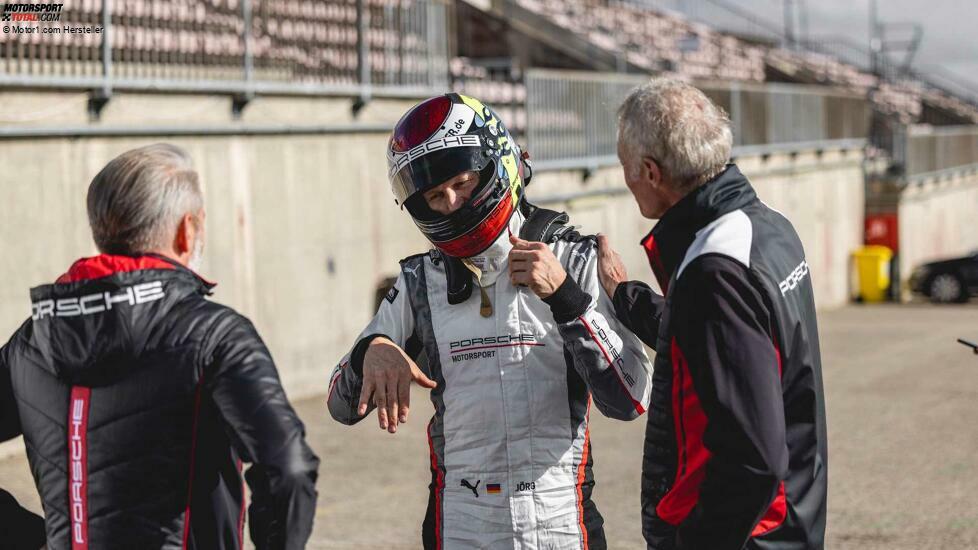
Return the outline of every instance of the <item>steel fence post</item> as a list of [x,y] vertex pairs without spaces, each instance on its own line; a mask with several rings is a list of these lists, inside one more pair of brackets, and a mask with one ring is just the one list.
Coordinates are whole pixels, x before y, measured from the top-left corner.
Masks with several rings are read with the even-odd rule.
[[371,91],[371,71],[369,54],[370,50],[368,36],[370,17],[365,0],[356,0],[357,52],[357,59],[358,81],[360,90],[358,96],[355,100],[352,109],[355,116],[370,101]]
[[252,85],[254,68],[252,36],[252,9],[251,0],[242,0],[242,15],[243,23],[242,36],[244,48],[243,63],[244,91],[232,97],[232,113],[235,118],[240,118],[244,109],[247,105],[254,97],[254,91]]
[[111,20],[112,0],[101,0],[102,36],[101,48],[102,66],[102,72],[100,80],[100,86],[92,91],[88,104],[89,117],[93,120],[97,120],[100,116],[102,110],[112,96],[112,24]]

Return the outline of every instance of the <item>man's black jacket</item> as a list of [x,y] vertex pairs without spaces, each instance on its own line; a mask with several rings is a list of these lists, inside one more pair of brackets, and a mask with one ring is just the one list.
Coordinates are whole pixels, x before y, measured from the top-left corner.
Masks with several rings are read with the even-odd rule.
[[0,541],[2,541],[2,548],[12,550],[38,550],[45,546],[45,527],[43,518],[20,506],[12,495],[6,491],[0,488]]
[[245,476],[251,490],[250,533],[258,548],[303,548],[311,530],[315,511],[318,459],[304,442],[304,427],[287,400],[271,356],[251,323],[231,309],[205,300],[211,285],[167,258],[151,255],[135,257],[102,255],[77,261],[56,283],[31,289],[32,317],[24,323],[0,351],[0,441],[23,433],[30,465],[44,507],[48,548],[237,549],[242,545],[245,506],[241,462],[252,463]]
[[816,549],[824,546],[827,475],[826,431],[819,345],[811,278],[800,239],[788,220],[759,201],[751,185],[733,164],[724,172],[671,207],[643,242],[664,297],[639,282],[622,283],[613,296],[618,317],[657,352],[645,442],[642,478],[643,533],[650,549]]

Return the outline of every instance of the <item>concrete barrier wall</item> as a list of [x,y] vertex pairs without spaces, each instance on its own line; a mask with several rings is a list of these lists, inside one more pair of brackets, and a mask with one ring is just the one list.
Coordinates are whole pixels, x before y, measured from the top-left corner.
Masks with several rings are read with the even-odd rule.
[[[84,98],[73,94],[0,94],[0,101],[16,107],[17,127],[64,127],[261,124],[374,124],[375,130],[335,134],[111,137],[7,138],[0,147],[0,276],[0,340],[4,341],[30,314],[29,288],[55,280],[76,258],[96,254],[87,223],[85,197],[89,181],[111,158],[127,149],[159,141],[172,142],[190,151],[205,185],[207,210],[205,259],[200,273],[218,283],[213,299],[238,309],[253,320],[273,353],[288,393],[294,398],[325,393],[330,370],[372,315],[376,288],[383,279],[399,272],[398,259],[429,248],[406,214],[395,207],[387,183],[385,153],[386,135],[375,126],[391,126],[413,101],[376,101],[353,120],[348,101],[294,98],[257,98],[239,122],[231,119],[229,102],[211,97],[134,95],[117,97],[107,106],[102,122],[91,125],[84,116]],[[845,258],[861,237],[862,192],[858,153],[803,154],[743,158],[739,162],[765,199],[793,220],[808,248],[820,305],[833,307],[845,301]],[[585,231],[609,233],[635,278],[652,279],[638,241],[653,225],[640,217],[616,167],[600,169],[586,182],[574,171],[540,173],[529,189],[530,198],[600,189],[617,190],[618,195],[571,201],[565,205]],[[21,450],[21,443],[0,444],[0,456]]]
[[[53,281],[77,258],[96,253],[90,237],[84,203],[88,182],[107,161],[126,149],[158,141],[170,141],[187,149],[195,160],[207,193],[207,245],[202,274],[219,282],[213,299],[232,306],[253,319],[272,351],[290,396],[323,393],[330,370],[371,316],[377,283],[398,272],[398,259],[428,248],[408,217],[395,206],[386,181],[385,133],[373,131],[340,134],[39,138],[5,139],[0,150],[0,201],[5,205],[0,216],[0,274],[0,334],[5,339],[29,314],[29,287]],[[862,194],[859,153],[827,151],[820,155],[804,151],[794,155],[747,156],[738,161],[768,203],[784,212],[795,224],[806,245],[820,306],[843,304],[847,295],[846,256],[861,240]],[[390,126],[413,101],[372,102],[355,122],[349,113],[349,101],[293,98],[262,98],[249,105],[241,122],[230,120],[230,103],[201,96],[120,96],[108,105],[102,124],[158,124],[170,112],[166,124],[246,124],[377,123]],[[624,188],[619,168],[604,168],[584,183],[577,172],[541,172],[529,189],[530,198],[598,189],[617,189],[619,195],[571,201],[567,209],[586,232],[607,232],[626,259],[634,277],[652,279],[638,241],[652,225],[641,217]],[[26,116],[21,124],[51,125],[44,112],[32,119],[31,114],[60,99],[7,94]],[[60,108],[57,120],[77,126],[86,124],[80,104]]]
[[926,262],[960,256],[978,249],[978,174],[972,169],[938,179],[928,178],[913,180],[901,194],[898,208],[901,278],[906,281],[915,267]]
[[[862,243],[864,196],[861,149],[824,151],[804,150],[766,155],[754,154],[739,157],[736,162],[752,182],[762,200],[785,215],[794,225],[804,244],[814,283],[817,305],[822,308],[842,306],[849,298],[849,254]],[[567,210],[574,224],[580,224],[585,232],[605,232],[622,256],[631,277],[651,282],[653,278],[647,260],[639,242],[655,224],[641,217],[632,197],[624,187],[620,167],[598,169],[584,182],[579,171],[555,171],[538,174],[528,190],[530,199],[546,202],[548,207]]]
[[[386,178],[386,133],[356,133],[333,135],[301,135],[44,139],[6,139],[0,147],[0,252],[0,334],[3,342],[30,313],[28,288],[55,280],[76,258],[96,254],[87,223],[85,197],[89,181],[112,157],[131,148],[164,140],[188,149],[204,182],[207,209],[205,261],[200,273],[218,283],[213,299],[232,306],[253,319],[276,359],[291,397],[325,392],[330,370],[372,314],[375,284],[385,276],[398,273],[397,259],[428,248],[408,217],[395,206]],[[124,96],[109,105],[128,124],[139,123],[142,112],[148,120],[168,112],[175,116],[167,124],[199,122],[229,124],[230,104],[209,98]],[[248,107],[244,123],[350,123],[348,100],[260,99]],[[358,123],[383,122],[391,126],[413,101],[372,102],[361,114]],[[180,121],[184,109],[194,109],[195,100],[210,107]],[[21,112],[42,108],[47,102],[24,102]],[[114,123],[112,111],[107,111],[104,124]],[[84,122],[72,112],[69,124]]]

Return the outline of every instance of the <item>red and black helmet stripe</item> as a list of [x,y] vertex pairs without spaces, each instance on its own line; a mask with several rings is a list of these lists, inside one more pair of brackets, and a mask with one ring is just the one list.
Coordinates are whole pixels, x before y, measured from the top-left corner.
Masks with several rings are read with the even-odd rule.
[[467,233],[453,239],[443,242],[433,242],[436,246],[450,256],[465,258],[474,256],[480,253],[496,240],[511,218],[516,206],[512,198],[507,195],[496,207],[483,222]]

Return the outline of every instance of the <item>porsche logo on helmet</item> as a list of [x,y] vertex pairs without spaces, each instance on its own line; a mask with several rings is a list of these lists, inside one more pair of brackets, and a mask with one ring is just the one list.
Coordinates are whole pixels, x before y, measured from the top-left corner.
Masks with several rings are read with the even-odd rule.
[[[459,94],[450,93],[426,100],[407,112],[396,125],[389,142],[387,155],[390,184],[397,204],[408,210],[418,227],[429,241],[448,256],[471,257],[491,245],[505,228],[522,199],[524,183],[521,149],[493,110],[477,99]],[[449,181],[463,172],[476,172],[480,179],[465,203],[448,212],[434,212],[423,198],[424,192]]]
[[469,135],[453,136],[433,139],[417,146],[406,152],[389,151],[389,176],[393,176],[402,168],[409,163],[431,152],[458,147],[480,147],[482,143],[479,135]]

